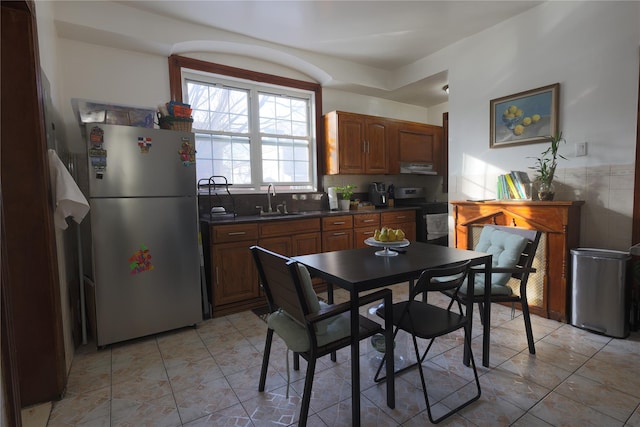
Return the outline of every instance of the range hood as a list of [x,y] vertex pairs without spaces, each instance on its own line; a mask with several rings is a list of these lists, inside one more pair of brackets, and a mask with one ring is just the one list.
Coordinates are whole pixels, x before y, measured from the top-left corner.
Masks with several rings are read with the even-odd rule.
[[434,165],[430,163],[408,163],[404,162],[400,164],[400,174],[410,174],[433,175],[437,175],[437,173],[434,169]]

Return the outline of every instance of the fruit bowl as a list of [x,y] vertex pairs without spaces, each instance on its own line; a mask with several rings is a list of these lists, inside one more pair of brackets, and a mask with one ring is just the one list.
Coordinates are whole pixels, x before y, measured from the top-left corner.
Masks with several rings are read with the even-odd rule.
[[390,241],[384,242],[376,240],[370,236],[369,238],[365,239],[364,243],[370,246],[377,247],[381,247],[385,249],[378,251],[374,252],[378,256],[397,256],[399,253],[389,249],[390,248],[400,248],[408,246],[410,244],[409,240],[405,239],[398,241]]

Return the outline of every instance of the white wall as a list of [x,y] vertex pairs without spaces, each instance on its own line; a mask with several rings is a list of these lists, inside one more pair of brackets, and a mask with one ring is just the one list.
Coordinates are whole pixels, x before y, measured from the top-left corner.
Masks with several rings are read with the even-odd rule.
[[427,121],[429,111],[425,108],[367,96],[359,95],[333,89],[323,89],[323,113],[336,110],[369,115],[379,116],[424,123],[435,124]]
[[[557,198],[567,200],[584,200],[581,245],[626,250],[630,246],[638,95],[640,28],[640,2],[548,2],[448,48],[423,61],[433,67],[434,61],[447,69],[451,91],[449,99],[449,143],[450,199],[495,198],[496,175],[513,170],[527,170],[534,163],[530,156],[537,156],[546,149],[547,144],[536,144],[489,149],[489,103],[491,99],[560,82],[560,128],[567,141],[559,151],[569,159],[560,162],[557,180],[559,187]],[[574,157],[574,143],[588,142],[588,156]]]
[[[474,168],[477,162],[504,170],[525,168],[533,163],[526,157],[537,155],[547,147],[538,144],[489,150],[489,100],[507,95],[560,82],[560,128],[569,143],[561,148],[563,154],[571,158],[566,167],[590,166],[608,164],[627,164],[634,159],[640,34],[640,4],[636,2],[548,2],[448,49],[450,87],[450,148],[465,154],[451,159],[450,172],[454,175],[478,172]],[[573,157],[573,143],[587,141],[590,155],[579,158]]]

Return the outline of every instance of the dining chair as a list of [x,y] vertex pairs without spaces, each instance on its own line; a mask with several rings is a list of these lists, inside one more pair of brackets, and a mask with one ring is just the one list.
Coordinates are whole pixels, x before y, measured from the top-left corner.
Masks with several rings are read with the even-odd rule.
[[[411,335],[416,358],[416,362],[403,368],[395,373],[402,372],[417,366],[418,368],[429,419],[432,423],[436,424],[480,398],[481,390],[477,371],[471,348],[470,330],[472,318],[472,302],[467,303],[465,312],[458,313],[451,310],[451,305],[445,308],[428,303],[428,293],[450,291],[455,294],[465,282],[469,269],[470,261],[464,261],[444,267],[424,270],[416,283],[410,290],[408,300],[393,304],[392,311],[394,329],[393,338],[395,339],[400,329]],[[464,346],[469,355],[476,385],[476,394],[438,418],[434,419],[430,402],[424,370],[422,364],[436,339],[462,329],[464,330]],[[383,381],[386,377],[379,377],[382,367],[390,359],[386,353],[374,377],[375,382]],[[422,356],[417,338],[430,340]],[[377,310],[376,315],[388,320],[385,307]],[[438,383],[439,388],[443,385]]]
[[[514,227],[493,225],[485,225],[482,230],[477,245],[473,250],[492,254],[492,264],[489,268],[491,273],[491,302],[505,302],[520,303],[524,320],[529,352],[535,355],[535,348],[527,296],[527,285],[530,273],[535,273],[536,269],[532,267],[542,232],[538,231]],[[462,302],[469,298],[479,305],[481,316],[483,312],[485,285],[485,278],[484,274],[486,267],[472,267],[473,274],[469,275],[474,278],[474,289],[472,294],[467,292],[467,284],[463,285],[456,295],[446,292],[450,296],[456,296],[451,302],[457,301],[460,311]],[[519,281],[519,294],[514,293],[508,282],[512,277]]]
[[[304,358],[307,362],[307,367],[299,421],[299,426],[306,426],[310,403],[316,359],[351,345],[351,329],[350,318],[351,302],[332,305],[320,301],[313,289],[310,275],[306,267],[284,256],[258,246],[252,246],[251,249],[268,304],[270,313],[267,319],[267,333],[258,391],[264,392],[271,347],[274,332],[284,341],[288,349]],[[389,354],[393,354],[393,347],[391,315],[392,294],[390,289],[382,289],[359,298],[359,306],[382,300],[387,310],[382,311],[388,314],[384,327],[372,320],[360,315],[359,320],[359,340],[378,334],[384,334],[386,338],[385,351]],[[393,361],[387,368],[387,373],[392,379],[387,385],[387,401],[393,409],[395,400]]]

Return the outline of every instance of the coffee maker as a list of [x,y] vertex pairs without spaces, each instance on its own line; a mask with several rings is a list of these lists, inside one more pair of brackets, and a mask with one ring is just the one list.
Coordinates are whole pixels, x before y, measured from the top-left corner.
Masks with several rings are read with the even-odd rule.
[[376,182],[372,182],[369,187],[369,200],[374,206],[379,207],[387,207],[387,198],[386,187],[384,183]]

